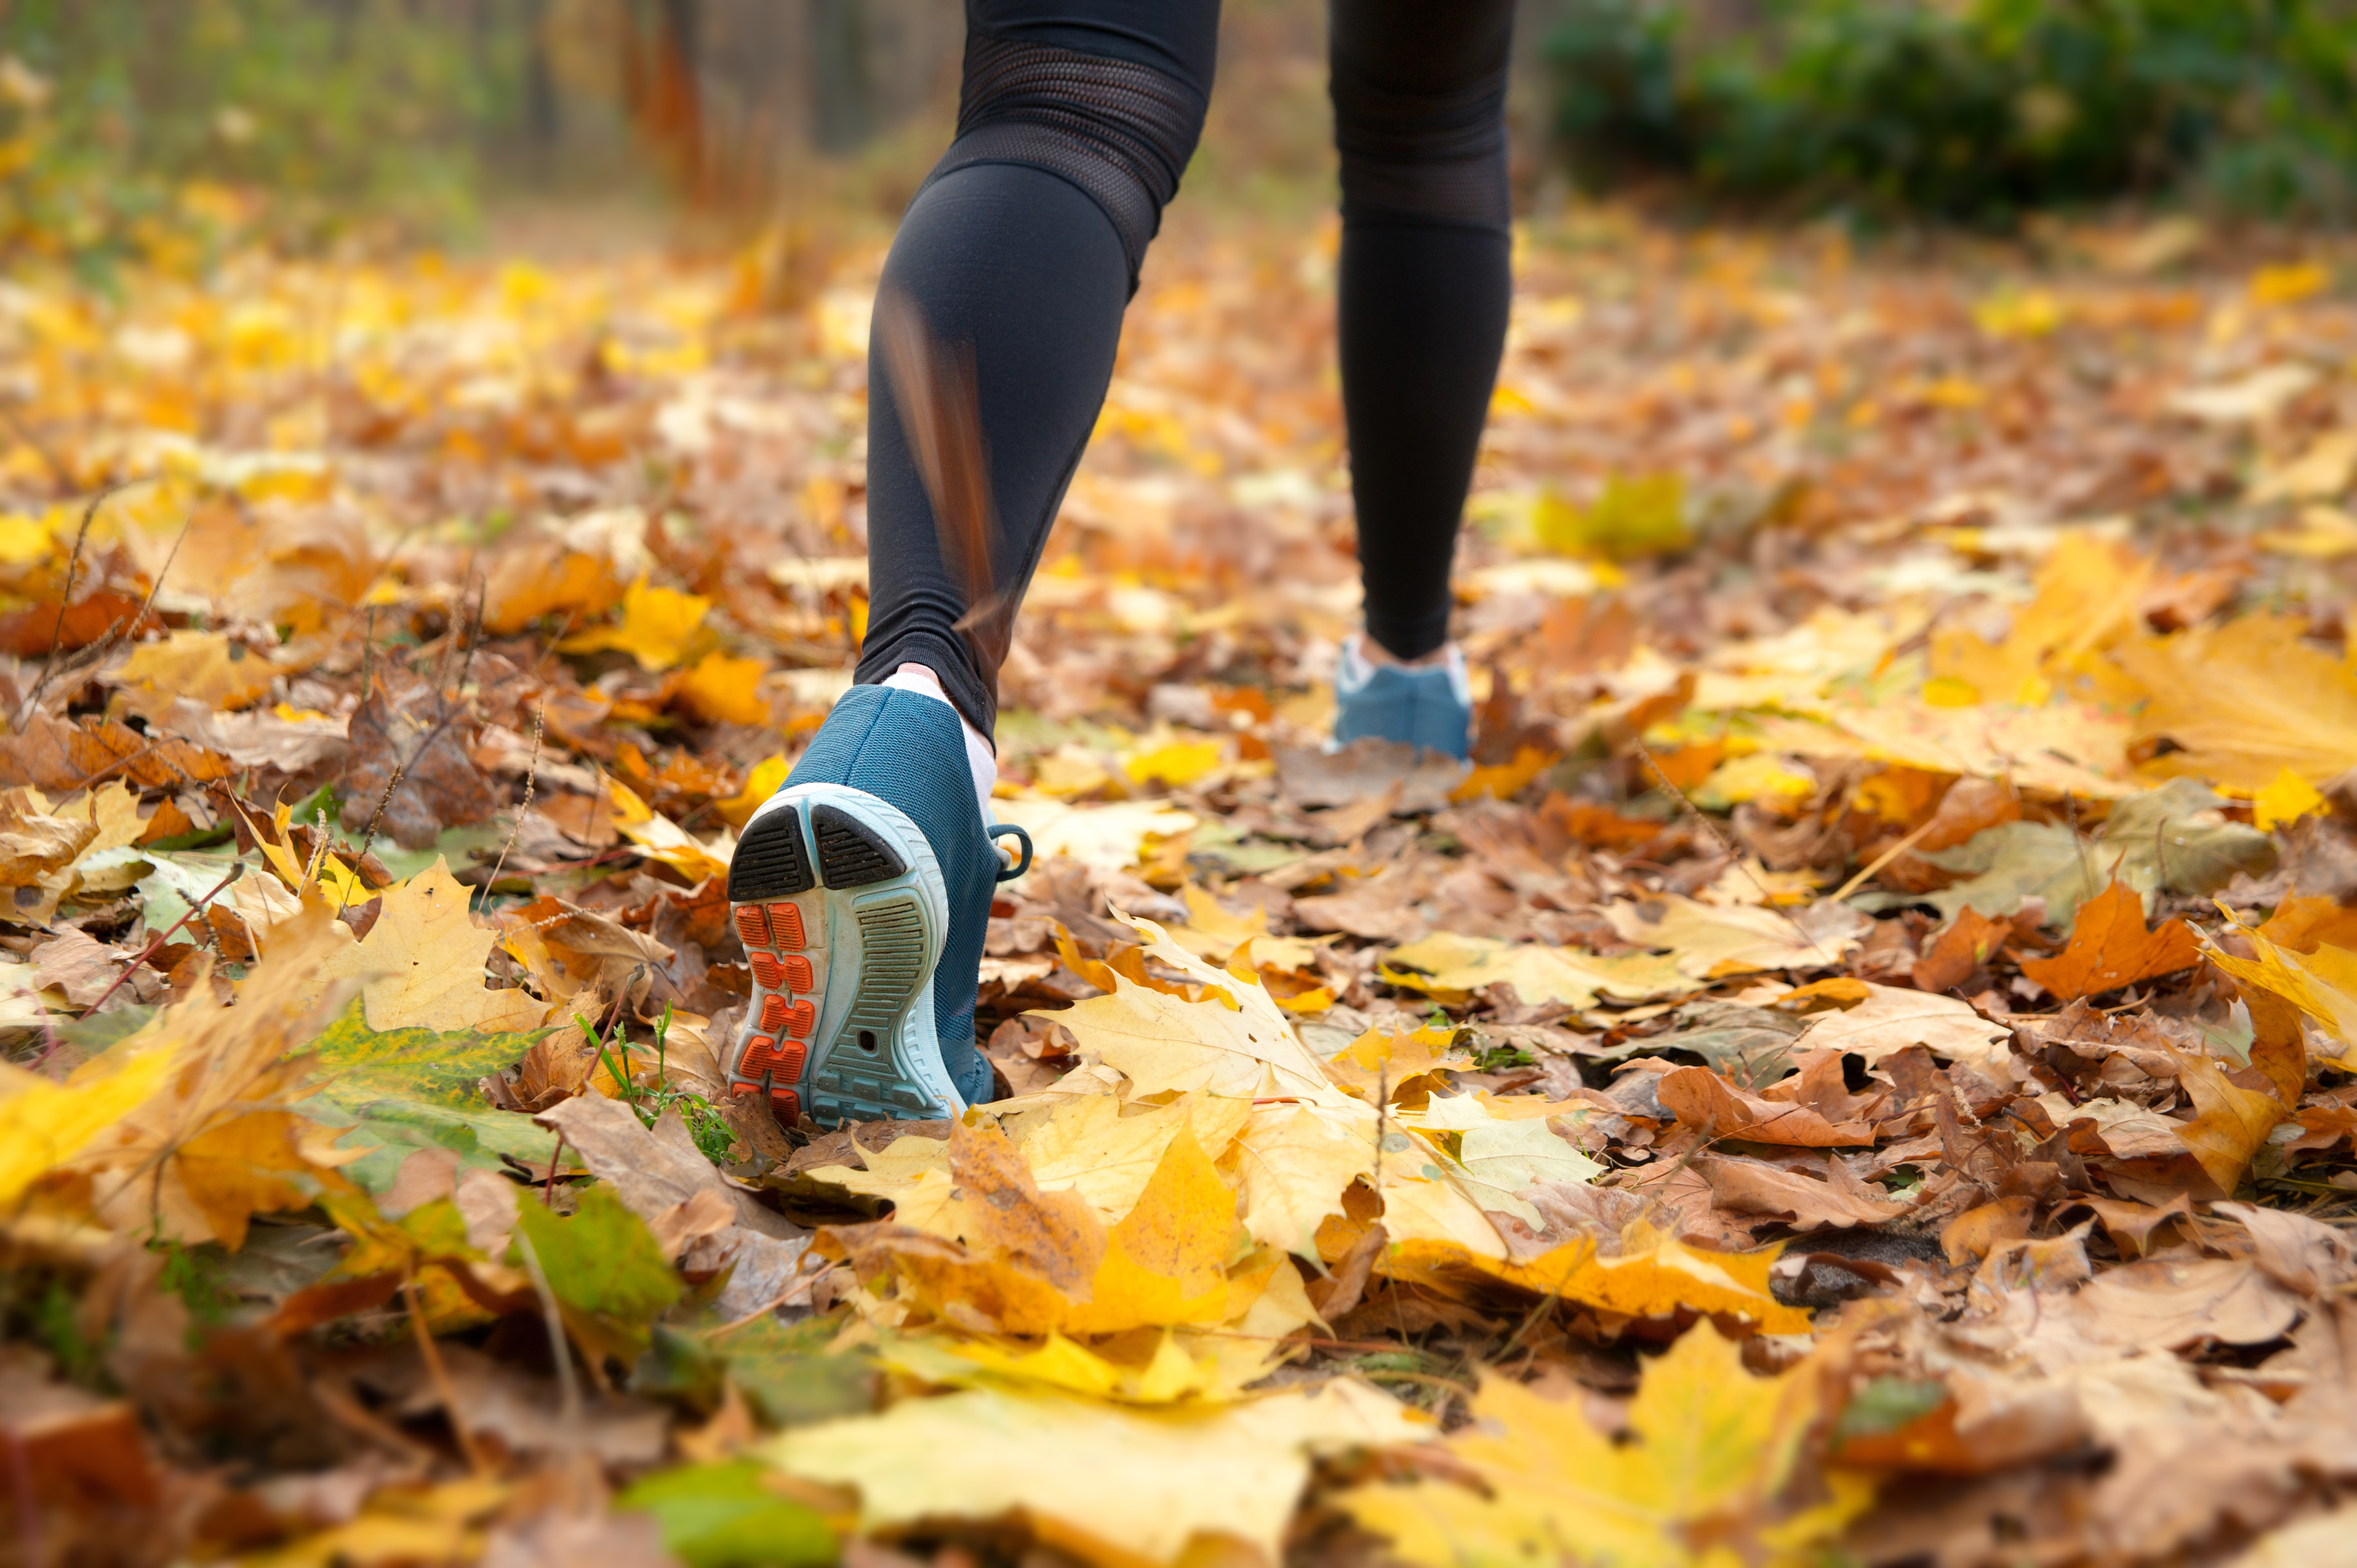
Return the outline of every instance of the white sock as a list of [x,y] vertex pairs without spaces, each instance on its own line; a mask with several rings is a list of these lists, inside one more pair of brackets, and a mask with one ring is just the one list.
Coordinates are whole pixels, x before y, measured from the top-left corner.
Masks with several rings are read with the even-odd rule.
[[981,819],[985,827],[993,821],[992,796],[997,775],[995,753],[990,744],[950,701],[934,670],[920,664],[907,661],[881,683],[887,686],[920,693],[943,703],[958,714]]

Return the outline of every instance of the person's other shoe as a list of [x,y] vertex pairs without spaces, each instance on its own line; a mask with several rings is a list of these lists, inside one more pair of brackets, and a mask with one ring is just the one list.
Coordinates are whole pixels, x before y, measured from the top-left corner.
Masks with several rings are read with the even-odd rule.
[[908,691],[865,685],[845,693],[780,791],[757,811],[738,841],[727,888],[756,983],[746,1018],[726,1057],[732,1094],[765,1094],[782,1124],[806,1113],[817,1121],[949,1119],[991,1095],[992,1069],[974,1043],[976,980],[994,885],[1002,864],[979,817],[958,714],[945,703]]
[[1365,737],[1408,742],[1463,760],[1469,756],[1472,704],[1462,651],[1451,644],[1441,662],[1416,668],[1374,663],[1366,658],[1361,638],[1353,637],[1345,644],[1336,678],[1337,712],[1333,736],[1338,745]]

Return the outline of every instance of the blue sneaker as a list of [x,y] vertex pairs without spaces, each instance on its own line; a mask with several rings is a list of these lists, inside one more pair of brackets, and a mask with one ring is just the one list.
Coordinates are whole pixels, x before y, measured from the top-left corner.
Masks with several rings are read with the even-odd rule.
[[1371,663],[1364,656],[1358,636],[1345,643],[1336,678],[1337,712],[1333,736],[1338,745],[1364,737],[1409,742],[1463,761],[1469,756],[1472,703],[1462,651],[1451,644],[1442,663],[1416,669]]
[[976,981],[995,880],[1020,874],[1028,862],[1006,871],[991,840],[1017,827],[985,828],[976,810],[960,718],[947,704],[917,693],[864,685],[845,694],[780,790],[756,811],[737,843],[727,890],[756,983],[745,1021],[726,1057],[732,1094],[764,1094],[785,1126],[807,1112],[815,1121],[949,1119],[991,1096],[992,1070],[974,1042]]

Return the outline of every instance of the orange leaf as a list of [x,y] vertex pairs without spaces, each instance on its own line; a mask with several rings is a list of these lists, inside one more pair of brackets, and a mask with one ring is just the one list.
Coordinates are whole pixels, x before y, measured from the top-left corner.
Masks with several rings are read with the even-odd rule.
[[1861,1119],[1832,1122],[1808,1105],[1769,1099],[1739,1090],[1706,1069],[1689,1066],[1664,1075],[1656,1091],[1661,1102],[1687,1125],[1710,1128],[1716,1136],[1743,1141],[1809,1147],[1871,1144],[1875,1140],[1873,1126]]
[[[1936,937],[1913,969],[1912,977],[1918,990],[1941,993],[1958,986],[1982,967],[2013,930],[2011,921],[1989,918],[1968,907]],[[2082,929],[2087,917],[2081,915]]]
[[2022,972],[2060,1000],[2072,1001],[2194,965],[2200,954],[2193,936],[2181,920],[2171,919],[2147,931],[2140,896],[2115,879],[2104,894],[2080,907],[2071,940],[2062,952],[2050,959],[2024,959]]
[[2232,1083],[2214,1060],[2175,1051],[2179,1065],[2179,1081],[2196,1109],[2197,1117],[2179,1128],[2179,1134],[2203,1169],[2225,1194],[2232,1196],[2252,1156],[2287,1112],[2274,1096]]

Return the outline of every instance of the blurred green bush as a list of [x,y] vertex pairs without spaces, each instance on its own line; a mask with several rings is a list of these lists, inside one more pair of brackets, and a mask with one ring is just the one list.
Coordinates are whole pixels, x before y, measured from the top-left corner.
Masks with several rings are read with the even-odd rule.
[[59,261],[100,281],[129,259],[195,270],[232,232],[263,227],[272,240],[301,247],[328,242],[359,225],[415,238],[446,239],[473,220],[481,149],[499,127],[525,113],[534,6],[459,0],[17,0],[0,6],[0,263]]
[[2177,195],[2245,212],[2340,219],[2357,207],[2357,9],[2341,0],[1759,0],[1755,27],[1705,31],[1668,0],[1574,0],[1545,42],[1558,92],[1556,124],[1576,172],[1595,185],[1674,175],[1714,195],[1802,206],[2002,222],[2027,210],[2128,195]]

